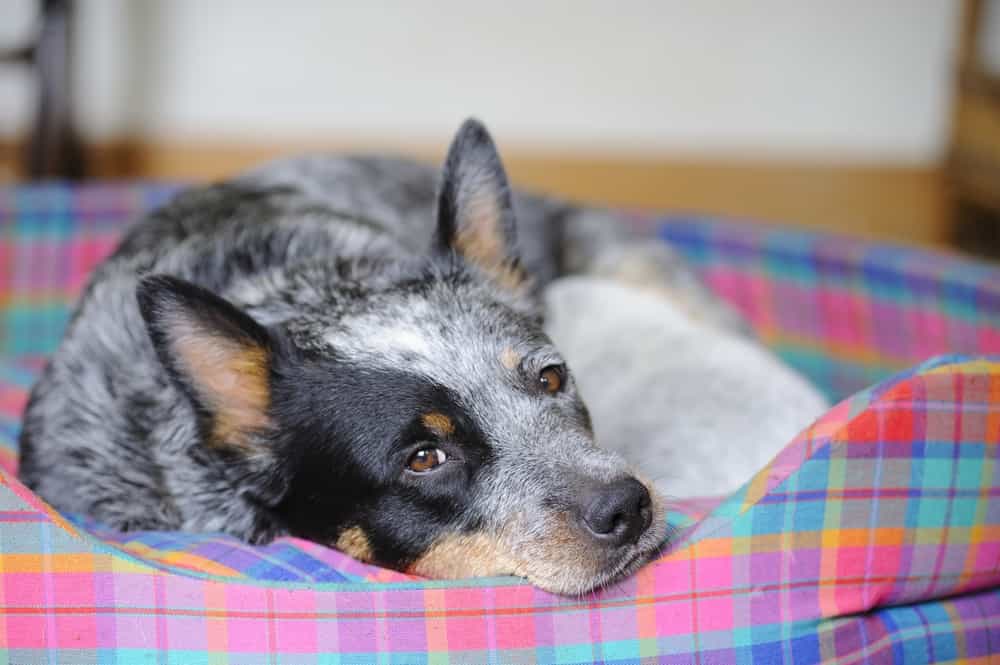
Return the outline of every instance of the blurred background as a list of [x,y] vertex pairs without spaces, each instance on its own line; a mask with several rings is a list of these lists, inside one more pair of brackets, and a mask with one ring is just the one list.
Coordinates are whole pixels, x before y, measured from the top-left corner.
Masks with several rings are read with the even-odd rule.
[[492,128],[515,182],[589,202],[659,210],[707,212],[856,234],[910,244],[957,247],[987,255],[998,253],[1000,220],[1000,0],[709,0],[689,1],[515,0],[492,4],[447,0],[430,3],[221,0],[1,0],[0,22],[0,183],[53,178],[203,180],[219,178],[281,154],[323,150],[397,152],[437,160],[463,117],[476,114]]

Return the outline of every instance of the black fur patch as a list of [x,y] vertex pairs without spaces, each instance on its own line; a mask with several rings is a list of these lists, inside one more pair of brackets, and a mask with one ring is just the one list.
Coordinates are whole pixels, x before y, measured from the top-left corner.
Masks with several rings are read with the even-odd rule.
[[[465,414],[454,393],[411,373],[360,367],[344,360],[298,355],[277,359],[272,387],[272,417],[276,423],[278,458],[288,465],[289,491],[274,511],[292,534],[323,542],[333,542],[343,529],[359,525],[369,537],[377,562],[399,568],[420,554],[446,528],[451,527],[473,499],[470,490],[472,476],[491,459],[491,451],[481,432]],[[455,460],[421,478],[405,470],[408,457],[423,444],[439,444]],[[430,412],[446,413],[455,425],[454,433],[443,438],[423,425],[421,415]]]

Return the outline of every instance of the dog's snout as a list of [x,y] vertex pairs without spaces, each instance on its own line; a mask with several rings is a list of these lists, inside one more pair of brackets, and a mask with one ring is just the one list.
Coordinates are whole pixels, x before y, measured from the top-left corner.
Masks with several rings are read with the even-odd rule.
[[586,495],[580,507],[580,520],[585,528],[594,538],[611,546],[618,546],[629,543],[635,543],[650,525],[652,519],[651,498],[647,488],[635,478],[630,477],[601,486]]

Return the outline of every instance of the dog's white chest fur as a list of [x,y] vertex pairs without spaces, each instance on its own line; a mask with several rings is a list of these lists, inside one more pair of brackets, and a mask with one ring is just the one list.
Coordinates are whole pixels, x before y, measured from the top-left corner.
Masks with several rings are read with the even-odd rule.
[[662,295],[597,278],[569,277],[554,281],[546,290],[547,332],[565,356],[592,415],[598,444],[621,453],[668,497],[720,496],[741,487],[800,431],[825,410],[829,403],[815,388],[762,347],[734,333],[700,322]]

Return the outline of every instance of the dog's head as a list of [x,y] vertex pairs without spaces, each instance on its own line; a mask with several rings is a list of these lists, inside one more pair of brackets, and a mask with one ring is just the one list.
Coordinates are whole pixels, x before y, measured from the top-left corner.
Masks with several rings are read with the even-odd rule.
[[437,228],[430,255],[399,265],[317,271],[296,277],[283,295],[297,313],[264,326],[248,307],[242,309],[189,283],[166,277],[146,278],[139,287],[139,303],[160,359],[202,416],[204,447],[230,467],[234,486],[290,534],[333,545],[360,559],[433,577],[516,574],[547,590],[569,594],[586,592],[630,573],[658,549],[665,535],[664,508],[652,489],[632,476],[621,458],[596,447],[587,410],[560,355],[543,332],[534,299],[518,260],[510,190],[494,145],[482,125],[470,120],[462,127],[447,156],[439,198]]

